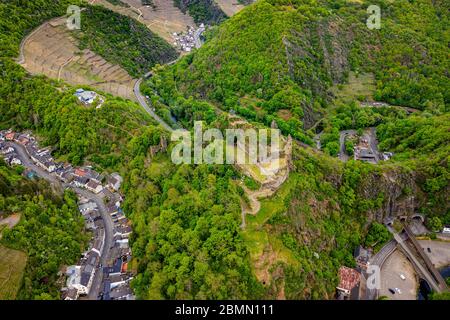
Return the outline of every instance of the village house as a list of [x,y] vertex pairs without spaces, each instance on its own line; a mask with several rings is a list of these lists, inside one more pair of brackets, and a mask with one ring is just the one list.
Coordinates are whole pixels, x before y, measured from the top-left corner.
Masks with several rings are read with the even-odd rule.
[[109,296],[112,300],[135,300],[135,298],[129,285],[123,284],[124,285],[117,286],[111,289]]
[[121,258],[117,258],[111,267],[104,267],[103,270],[106,276],[108,277],[116,275],[120,275],[122,271],[122,266],[123,262]]
[[20,135],[17,140],[18,143],[24,146],[26,146],[29,142],[30,144],[30,139],[25,135]]
[[50,173],[54,172],[57,169],[56,164],[53,159],[50,155],[47,150],[43,151],[45,150],[39,152],[30,154],[31,159],[35,162],[35,164]]
[[15,152],[15,149],[14,148],[9,146],[5,146],[2,150],[1,148],[0,154],[1,153],[5,155]]
[[343,266],[341,266],[339,270],[339,283],[337,287],[336,286],[337,292],[337,300],[358,300],[359,294],[359,287],[361,278],[361,274],[357,270]]
[[96,228],[94,234],[94,241],[91,250],[98,253],[100,255],[103,250],[104,246],[105,238],[105,232],[104,228]]
[[62,299],[65,300],[77,300],[79,296],[78,291],[77,289],[73,288],[70,289],[66,288],[64,289],[63,290]]
[[381,154],[382,160],[386,161],[390,159],[391,157],[392,159],[393,153],[391,152],[384,152]]
[[95,180],[90,180],[86,185],[86,189],[96,194],[100,193],[103,189],[102,185],[94,181]]
[[116,214],[111,215],[112,218],[114,223],[119,223],[124,224],[128,223],[128,221],[123,213],[119,212]]
[[116,242],[119,246],[119,248],[124,249],[128,249],[129,247],[129,239],[119,239],[117,240],[116,241]]
[[118,210],[117,206],[113,204],[108,204],[107,206],[107,210],[108,214],[112,215],[110,216],[117,215],[119,211]]
[[22,165],[22,161],[19,159],[15,157],[12,157],[12,158],[9,162],[10,165]]
[[91,91],[86,91],[83,89],[77,89],[75,93],[75,95],[79,100],[80,101],[85,104],[92,104],[94,101],[97,95],[95,92]]
[[76,289],[78,296],[83,295],[89,294],[92,284],[95,273],[97,260],[98,260],[98,254],[93,252],[88,256],[88,260],[85,261],[82,265],[78,266],[72,266],[68,268],[66,274],[68,277],[67,281],[67,285],[68,289]]
[[16,134],[14,132],[10,132],[5,135],[6,140],[11,141],[13,141],[15,138]]
[[107,182],[107,186],[110,190],[112,192],[117,192],[120,188],[121,185],[123,181],[123,179],[119,174],[115,173],[114,173],[110,175]]
[[81,203],[79,206],[79,210],[83,215],[90,212],[98,209],[98,208],[97,204],[93,201],[87,201],[89,202]]
[[104,99],[105,98],[93,91],[85,90],[81,88],[79,90],[78,88],[74,94],[74,96],[76,96],[80,102],[86,106],[91,106],[94,102],[98,101],[96,107],[97,109],[101,107],[104,103]]
[[121,225],[123,224],[116,226],[116,231],[114,235],[115,236],[117,235],[123,237],[121,238],[125,238],[127,237],[131,234],[132,230],[132,228],[128,225]]
[[83,177],[93,181],[100,184],[103,177],[100,174],[88,167],[84,168],[76,168],[73,174],[76,177]]
[[73,185],[80,188],[85,188],[85,187],[89,181],[86,177],[75,176],[73,180],[72,181]]

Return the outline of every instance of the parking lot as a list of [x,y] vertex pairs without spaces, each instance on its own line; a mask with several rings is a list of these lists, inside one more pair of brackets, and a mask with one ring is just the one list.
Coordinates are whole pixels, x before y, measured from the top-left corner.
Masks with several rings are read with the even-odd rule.
[[[419,244],[424,248],[425,252],[429,257],[434,266],[439,269],[440,268],[450,265],[450,242],[443,241],[429,240],[418,240]],[[430,248],[430,251],[427,249]]]
[[[412,265],[403,254],[398,250],[396,250],[387,258],[381,270],[381,283],[380,296],[386,296],[391,300],[416,300],[418,284],[416,274]],[[401,293],[397,292],[393,294],[389,292],[389,288],[400,288]],[[400,279],[400,274],[404,275],[406,279],[404,280]]]

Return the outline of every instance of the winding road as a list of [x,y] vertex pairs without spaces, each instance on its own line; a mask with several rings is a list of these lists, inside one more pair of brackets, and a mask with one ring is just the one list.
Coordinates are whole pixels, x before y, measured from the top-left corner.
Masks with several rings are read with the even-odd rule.
[[[23,146],[14,142],[10,142],[17,152],[18,158],[22,161],[22,165],[27,168],[34,171],[40,177],[46,180],[53,185],[62,188],[70,188],[77,194],[86,198],[96,203],[105,226],[105,241],[102,252],[101,251],[100,261],[102,265],[106,265],[111,255],[111,250],[113,246],[114,229],[113,222],[110,215],[108,213],[106,207],[102,198],[95,194],[87,190],[78,188],[62,182],[55,176],[34,164]],[[92,286],[88,296],[89,299],[96,300],[100,292],[103,278],[103,273],[99,268],[95,273]]]
[[[149,78],[153,76],[153,73],[154,72],[150,71],[147,73],[135,83],[134,88],[134,93],[138,102],[150,116],[154,118],[163,128],[170,132],[174,131],[172,127],[169,125],[162,119],[158,116],[148,104],[145,97],[141,94],[140,90],[140,86],[143,80]],[[169,66],[175,64],[180,58],[179,56],[178,58],[169,62],[165,64],[165,66]]]
[[[141,94],[140,89],[140,84],[142,83],[143,79],[144,78],[142,78],[137,81],[136,82],[134,86],[134,93],[139,103],[149,115],[153,117],[162,127],[170,132],[174,131],[173,130],[170,126],[155,113],[149,106],[146,101],[146,98]],[[152,75],[151,72],[150,75]]]
[[352,134],[356,134],[356,130],[345,130],[340,132],[340,145],[339,156],[340,160],[345,162],[349,160],[349,157],[346,151],[345,146],[345,139],[348,135]]
[[[153,111],[148,104],[145,97],[141,94],[140,90],[140,86],[143,80],[146,78],[153,76],[153,71],[149,71],[144,77],[137,80],[134,86],[134,94],[136,98],[139,103],[149,115],[155,119],[165,130],[172,132],[173,130],[170,126]],[[19,50],[19,56],[16,60],[17,63],[21,65],[25,63],[24,53],[24,49],[25,45],[29,39],[31,37],[37,32],[47,25],[53,21],[56,21],[64,17],[58,17],[49,20],[45,22],[33,30],[26,36],[22,39]],[[165,65],[169,66],[177,62],[179,58],[176,59],[165,64]],[[46,177],[47,181],[50,176],[47,173]],[[40,173],[46,173],[45,172]]]
[[[369,261],[370,265],[377,266],[378,266],[381,271],[382,268],[384,263],[387,259],[397,248],[397,242],[393,239],[392,239],[381,248],[376,254],[371,257]],[[366,295],[365,299],[368,300],[375,300],[378,298],[379,294],[379,287],[378,289],[374,288],[366,288]]]

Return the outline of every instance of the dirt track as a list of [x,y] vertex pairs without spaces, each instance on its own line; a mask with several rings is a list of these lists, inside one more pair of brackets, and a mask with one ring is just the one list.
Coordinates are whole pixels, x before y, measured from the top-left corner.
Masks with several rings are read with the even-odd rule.
[[65,81],[73,85],[88,85],[100,90],[125,98],[135,100],[133,92],[133,87],[136,80],[131,78],[126,71],[119,66],[110,64],[100,56],[88,50],[80,51],[77,46],[77,41],[73,38],[65,27],[65,19],[61,18],[44,24],[40,27],[27,39],[23,45],[23,57],[22,66],[28,71],[33,74],[43,74],[51,78]]

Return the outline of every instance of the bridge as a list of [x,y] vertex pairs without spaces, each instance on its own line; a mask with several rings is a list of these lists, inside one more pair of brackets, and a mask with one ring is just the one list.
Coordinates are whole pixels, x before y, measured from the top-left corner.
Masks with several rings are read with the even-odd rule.
[[[379,267],[381,271],[381,269],[384,263],[387,259],[397,248],[397,241],[394,240],[396,239],[392,239],[379,250],[374,256],[370,258],[370,265],[374,265]],[[379,296],[379,289],[373,288],[372,289],[368,288],[366,290],[366,295],[365,299],[368,300],[376,300]]]
[[426,280],[432,289],[436,292],[440,293],[448,290],[445,281],[439,272],[435,267],[416,239],[414,235],[408,226],[404,225],[402,234],[393,233],[394,239],[397,243],[397,247],[401,250],[412,264],[417,273],[425,280]]
[[[427,282],[434,291],[440,293],[448,290],[445,281],[439,272],[435,267],[416,239],[409,227],[405,225],[402,233],[396,233],[388,225],[388,229],[393,233],[393,239],[390,241],[378,252],[370,259],[370,265],[376,265],[381,269],[384,263],[387,259],[394,251],[399,250],[406,256],[419,276]],[[367,288],[365,298],[367,300],[374,300],[378,298],[379,294],[379,289],[371,289]]]

